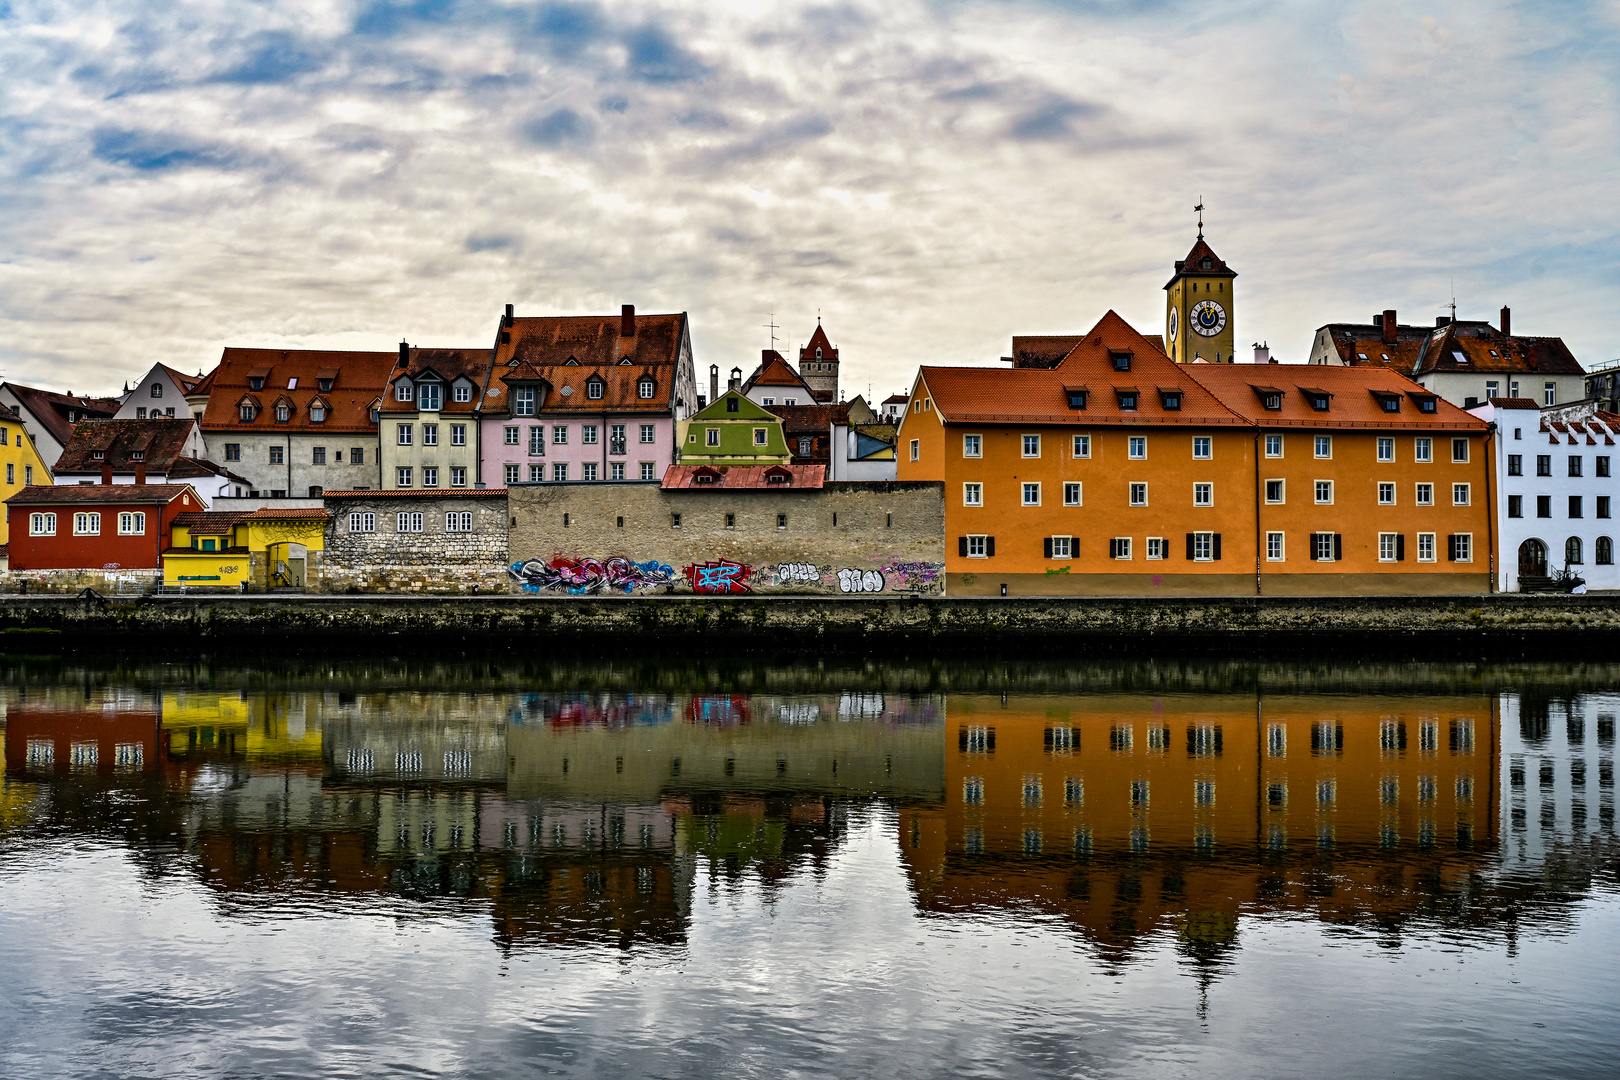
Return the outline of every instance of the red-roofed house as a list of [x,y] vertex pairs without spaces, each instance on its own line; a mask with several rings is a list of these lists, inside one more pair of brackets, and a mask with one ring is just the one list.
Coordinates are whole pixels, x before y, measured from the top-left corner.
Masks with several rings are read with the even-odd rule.
[[202,371],[191,377],[165,364],[157,363],[125,395],[122,404],[113,419],[145,419],[151,417],[185,418],[192,415],[186,398],[194,393],[205,377]]
[[173,520],[177,514],[204,510],[203,500],[188,484],[97,485],[29,486],[6,500],[10,531],[10,570],[105,569],[160,569],[162,552],[168,548]]
[[479,411],[491,373],[489,348],[413,348],[402,341],[398,359],[388,379],[380,410],[382,488],[464,488],[479,484],[480,440]]
[[70,440],[74,426],[82,420],[111,418],[121,406],[117,398],[96,398],[50,392],[9,382],[0,383],[0,403],[14,408],[33,441],[42,461],[53,466]]

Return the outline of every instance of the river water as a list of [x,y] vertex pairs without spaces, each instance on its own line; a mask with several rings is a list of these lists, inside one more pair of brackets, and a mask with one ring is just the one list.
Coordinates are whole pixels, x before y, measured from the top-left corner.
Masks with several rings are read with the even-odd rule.
[[0,1075],[7,1077],[479,1076],[743,1077],[1613,1076],[1620,1047],[1620,921],[1613,781],[1620,667],[1224,664],[728,666],[699,661],[575,664],[414,658],[121,664],[19,656],[0,660],[5,757],[0,819]]

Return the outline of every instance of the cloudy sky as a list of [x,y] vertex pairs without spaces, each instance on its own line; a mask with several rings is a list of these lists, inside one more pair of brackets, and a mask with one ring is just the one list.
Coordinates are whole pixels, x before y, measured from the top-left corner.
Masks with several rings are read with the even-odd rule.
[[766,344],[771,311],[786,347],[806,341],[819,311],[842,354],[849,392],[901,388],[919,363],[994,363],[1013,333],[1076,332],[1112,307],[1149,333],[1160,329],[1164,281],[1193,240],[1193,203],[1205,199],[1210,241],[1238,272],[1237,340],[1267,340],[1283,359],[1303,360],[1314,327],[1395,306],[1405,321],[1430,322],[1456,292],[1460,317],[1492,317],[1507,302],[1519,332],[1562,335],[1587,364],[1620,356],[1615,294],[1620,266],[1620,0],[1448,3],[1129,0],[680,4],[450,0],[0,0],[0,371],[10,379],[82,392],[109,391],[159,359],[190,370],[214,363],[223,344],[391,349],[402,336],[418,344],[485,345],[504,302],[527,314],[687,310],[699,365],[749,366]]

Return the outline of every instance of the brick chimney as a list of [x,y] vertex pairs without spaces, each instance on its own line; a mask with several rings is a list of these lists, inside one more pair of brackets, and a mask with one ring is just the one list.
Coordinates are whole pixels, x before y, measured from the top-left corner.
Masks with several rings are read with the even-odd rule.
[[134,464],[134,483],[137,485],[145,485],[147,482],[147,469],[144,462]]
[[710,402],[717,400],[720,395],[719,384],[719,374],[720,370],[717,364],[711,364],[710,375]]
[[1382,341],[1386,344],[1394,344],[1397,340],[1397,313],[1395,309],[1386,309],[1381,314]]
[[104,462],[102,466],[100,483],[103,485],[112,485],[112,466],[110,462]]
[[505,305],[505,311],[502,326],[509,328],[513,325],[514,317],[514,305],[510,303]]
[[1511,336],[1511,315],[1510,308],[1505,304],[1500,311],[1500,331],[1503,336]]
[[399,362],[402,367],[407,367],[410,360],[410,348],[407,342],[402,340],[399,346]]
[[621,310],[621,328],[620,333],[622,337],[634,337],[636,333],[635,314],[634,305],[624,304]]

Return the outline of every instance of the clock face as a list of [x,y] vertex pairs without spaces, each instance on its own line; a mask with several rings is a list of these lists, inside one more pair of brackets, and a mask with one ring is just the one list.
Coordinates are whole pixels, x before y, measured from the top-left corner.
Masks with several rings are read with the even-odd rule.
[[1178,336],[1179,311],[1173,307],[1169,312],[1168,333],[1168,337],[1170,342],[1174,343]]
[[1218,302],[1211,300],[1204,300],[1195,305],[1190,312],[1190,322],[1193,329],[1202,336],[1211,337],[1221,332],[1226,326],[1227,316],[1223,308]]

